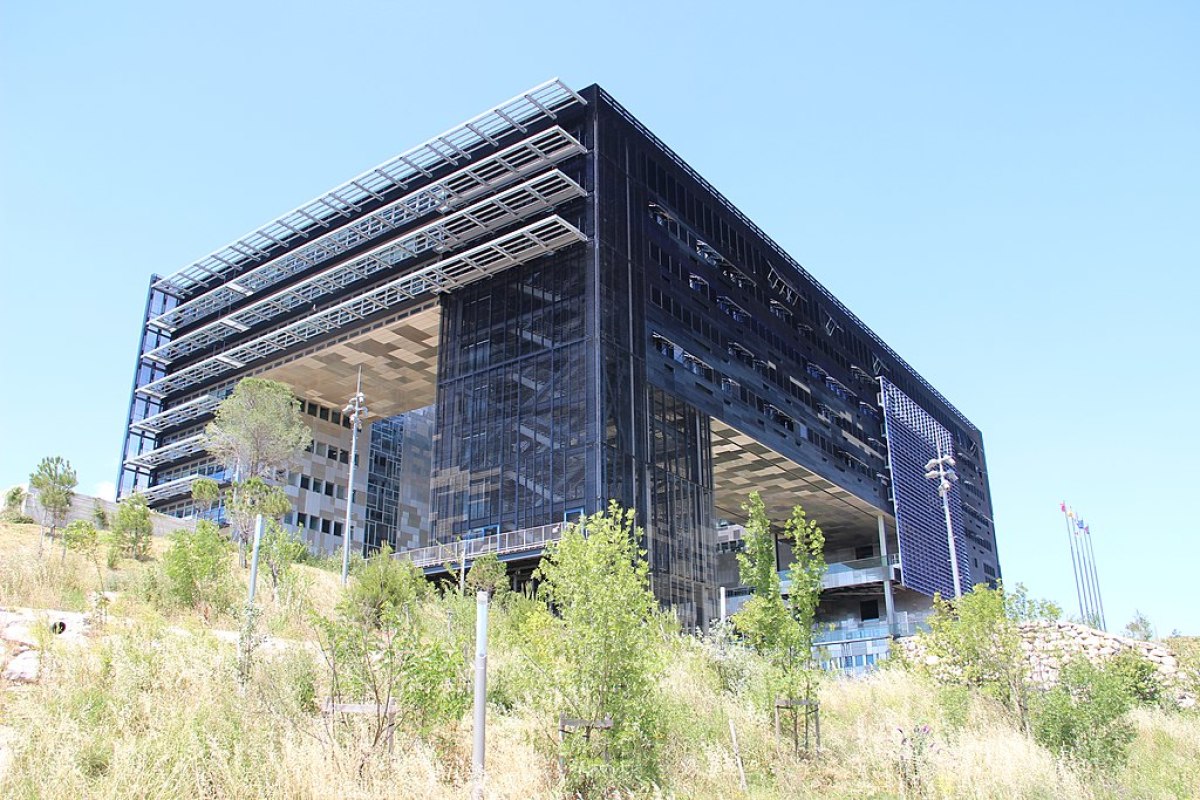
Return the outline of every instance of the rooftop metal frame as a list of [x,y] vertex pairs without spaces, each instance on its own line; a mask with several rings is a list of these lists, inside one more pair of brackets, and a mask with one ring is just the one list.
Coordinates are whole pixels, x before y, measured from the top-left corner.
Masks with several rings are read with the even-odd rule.
[[948,410],[971,430],[978,433],[978,428],[888,345],[778,244],[710,183],[602,88],[596,86],[599,96],[614,109],[617,113],[653,144],[679,168],[713,196],[725,209],[810,282],[826,301],[836,308],[863,331],[870,339],[898,365],[907,370],[919,384],[945,405]]
[[166,464],[177,461],[205,450],[206,434],[200,433],[146,452],[130,458],[125,461],[125,467],[132,469],[155,469]]
[[148,487],[139,491],[150,504],[173,498],[191,491],[191,483],[204,475],[197,473],[172,480],[165,483]]
[[152,416],[131,423],[129,427],[133,430],[150,434],[158,434],[168,429],[173,428],[215,412],[221,401],[220,397],[214,394],[209,394],[194,399],[165,410]]
[[387,193],[397,189],[406,190],[412,182],[431,178],[436,170],[471,159],[474,151],[484,146],[497,146],[502,138],[515,130],[525,132],[528,125],[545,118],[556,119],[558,113],[573,105],[587,103],[582,97],[557,79],[551,79],[367,171],[175,273],[156,282],[154,287],[183,300],[233,273],[270,258],[299,239],[305,239],[361,212],[368,203],[382,201]]
[[283,254],[148,321],[150,325],[170,332],[228,308],[231,304],[268,288],[381,235],[397,229],[433,212],[443,212],[465,205],[480,194],[498,190],[517,180],[585,151],[580,142],[556,125],[404,196],[347,224]]
[[319,301],[364,280],[394,269],[403,261],[431,251],[446,252],[464,247],[474,240],[585,194],[580,186],[557,169],[491,196],[467,208],[449,215],[273,294],[146,353],[143,357],[164,364],[207,350],[231,337],[295,310],[312,306]]
[[556,214],[463,252],[427,265],[309,316],[142,386],[136,391],[152,397],[164,397],[245,367],[300,344],[336,331],[400,304],[414,300],[426,294],[441,294],[466,286],[480,279],[586,239],[584,234]]

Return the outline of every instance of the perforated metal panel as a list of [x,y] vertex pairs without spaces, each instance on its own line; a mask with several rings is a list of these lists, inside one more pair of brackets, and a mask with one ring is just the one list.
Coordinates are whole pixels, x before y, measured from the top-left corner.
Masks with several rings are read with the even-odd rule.
[[[954,597],[954,590],[944,509],[936,481],[925,477],[927,463],[941,454],[954,454],[954,444],[952,435],[926,411],[885,378],[880,378],[882,392],[889,464],[897,525],[903,584],[914,590],[931,596],[936,592],[945,597]],[[958,485],[953,483],[949,496],[950,513],[962,586],[965,591],[972,585],[968,549],[964,534],[962,505]]]

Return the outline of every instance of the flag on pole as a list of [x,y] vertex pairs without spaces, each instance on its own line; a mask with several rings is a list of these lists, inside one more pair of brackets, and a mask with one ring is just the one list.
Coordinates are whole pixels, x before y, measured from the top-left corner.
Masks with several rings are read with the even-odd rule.
[[1067,513],[1067,507],[1064,500],[1060,504],[1060,510],[1063,514]]

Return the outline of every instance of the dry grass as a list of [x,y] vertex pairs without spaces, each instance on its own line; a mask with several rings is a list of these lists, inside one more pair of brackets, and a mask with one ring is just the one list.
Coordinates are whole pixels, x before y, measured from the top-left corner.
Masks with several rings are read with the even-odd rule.
[[[11,765],[0,781],[2,798],[82,797],[93,798],[432,798],[469,796],[470,722],[465,718],[425,740],[399,738],[393,750],[363,759],[364,735],[352,725],[339,727],[331,739],[325,720],[301,706],[295,689],[310,675],[322,694],[320,665],[311,649],[300,647],[262,656],[247,687],[237,685],[234,645],[211,635],[209,625],[194,612],[158,609],[127,594],[119,604],[126,620],[97,632],[85,650],[50,645],[49,672],[37,686],[0,686],[0,732],[9,729]],[[664,643],[664,674],[658,698],[662,721],[660,783],[620,797],[673,798],[1074,798],[1200,798],[1200,715],[1141,709],[1135,713],[1137,736],[1128,765],[1106,776],[1074,773],[1020,732],[1002,709],[984,698],[948,691],[911,674],[889,669],[862,680],[829,680],[821,687],[823,750],[816,758],[792,753],[790,742],[776,737],[757,687],[762,667],[751,657],[742,661],[742,691],[725,691],[709,650],[691,638],[673,638]],[[494,644],[491,670],[506,698],[489,709],[487,798],[499,799],[561,798],[555,755],[554,716],[528,704],[527,661],[511,640]],[[60,607],[95,588],[96,574],[72,553],[62,564],[57,551],[36,560],[36,526],[0,526],[0,605]],[[302,568],[304,596],[316,608],[331,609],[340,590],[337,574]],[[470,625],[463,612],[471,603],[459,600],[430,608],[438,627],[458,639]],[[270,591],[263,588],[268,627],[302,639],[305,625],[291,610],[270,604]],[[132,585],[158,562],[126,563],[105,581]],[[901,738],[928,724],[928,748],[913,758]],[[734,722],[750,786],[742,791],[728,722]],[[508,631],[504,610],[496,609],[496,631]],[[900,764],[908,754],[910,781],[902,781]],[[235,628],[236,619],[216,619],[217,627]]]

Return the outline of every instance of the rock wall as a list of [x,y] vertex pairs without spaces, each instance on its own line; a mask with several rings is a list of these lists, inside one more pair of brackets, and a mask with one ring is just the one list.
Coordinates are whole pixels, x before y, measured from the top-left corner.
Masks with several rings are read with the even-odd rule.
[[[1165,645],[1122,637],[1079,624],[1067,622],[1035,621],[1018,624],[1029,678],[1038,687],[1047,688],[1056,684],[1061,668],[1079,655],[1098,665],[1125,650],[1134,650],[1146,658],[1157,669],[1165,689],[1172,695],[1179,706],[1185,708],[1195,706],[1198,698],[1190,691],[1191,682],[1181,673],[1177,658]],[[922,663],[932,667],[937,665],[937,657],[926,652],[920,637],[909,637],[896,643],[905,656],[915,663]]]

